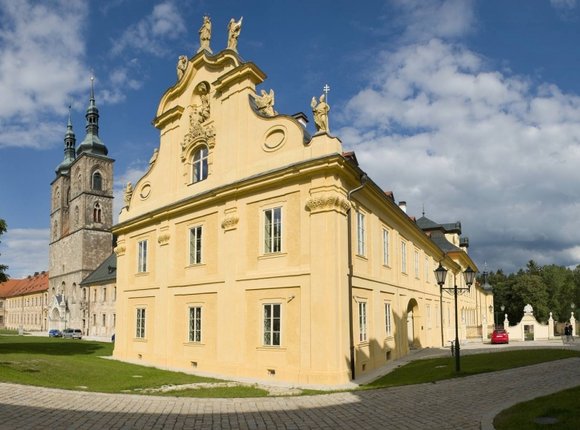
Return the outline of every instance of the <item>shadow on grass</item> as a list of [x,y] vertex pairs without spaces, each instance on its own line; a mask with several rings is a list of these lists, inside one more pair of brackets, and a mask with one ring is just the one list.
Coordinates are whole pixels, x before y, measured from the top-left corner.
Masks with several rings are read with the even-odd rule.
[[33,354],[56,355],[92,355],[107,356],[111,355],[113,346],[108,344],[87,341],[49,338],[20,338],[17,340],[13,339],[8,342],[4,337],[0,341],[0,357],[4,354]]

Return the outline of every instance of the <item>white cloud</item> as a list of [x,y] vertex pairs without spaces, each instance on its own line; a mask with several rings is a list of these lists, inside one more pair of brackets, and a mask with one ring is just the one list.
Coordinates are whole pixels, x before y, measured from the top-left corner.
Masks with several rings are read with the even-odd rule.
[[393,190],[397,198],[408,202],[411,214],[420,216],[423,203],[427,216],[438,222],[463,221],[464,235],[470,236],[472,256],[481,263],[486,259],[492,268],[516,269],[532,258],[541,263],[575,264],[579,262],[577,246],[580,241],[580,232],[576,227],[579,210],[580,154],[580,96],[565,93],[553,84],[534,85],[529,78],[491,69],[483,58],[463,46],[439,39],[422,40],[404,44],[398,50],[383,53],[373,67],[375,80],[349,101],[339,120],[350,125],[337,131],[346,146],[356,150],[358,161],[374,180],[384,188]]
[[[87,3],[80,1],[54,1],[43,3],[28,1],[18,1],[0,0],[0,95],[0,146],[18,146],[41,147],[51,143],[62,130],[67,106],[72,95],[86,89],[86,81],[87,71],[83,64],[85,53],[84,39],[82,32],[85,26],[88,13]],[[62,115],[63,122],[57,126],[51,116],[55,114]]]
[[0,250],[2,260],[2,264],[8,265],[7,273],[13,278],[23,278],[34,273],[48,269],[49,229],[9,229],[2,237],[2,242]]
[[169,42],[177,39],[186,33],[186,27],[182,17],[173,1],[166,1],[154,7],[152,13],[135,24],[130,26],[117,40],[113,41],[112,54],[118,55],[128,50],[136,50],[158,56],[162,56],[167,53]]
[[559,10],[571,10],[575,8],[577,4],[577,0],[550,0],[551,5],[556,9]]

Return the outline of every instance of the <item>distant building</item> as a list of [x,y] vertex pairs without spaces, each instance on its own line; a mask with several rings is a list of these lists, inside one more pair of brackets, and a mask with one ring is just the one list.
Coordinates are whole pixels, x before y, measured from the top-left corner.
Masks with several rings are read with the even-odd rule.
[[47,330],[48,288],[48,273],[44,272],[38,273],[23,279],[10,279],[4,283],[0,283],[0,328],[29,331],[42,331]]
[[108,149],[99,137],[99,112],[95,101],[94,90],[91,83],[90,101],[86,113],[86,136],[77,149],[75,136],[70,118],[64,140],[64,159],[56,170],[56,177],[51,185],[51,213],[50,217],[51,235],[49,250],[49,296],[48,329],[81,328],[84,335],[89,335],[91,327],[95,326],[95,314],[90,312],[88,292],[82,290],[80,284],[86,278],[112,254],[113,238],[111,231],[113,220],[113,160],[108,155]]

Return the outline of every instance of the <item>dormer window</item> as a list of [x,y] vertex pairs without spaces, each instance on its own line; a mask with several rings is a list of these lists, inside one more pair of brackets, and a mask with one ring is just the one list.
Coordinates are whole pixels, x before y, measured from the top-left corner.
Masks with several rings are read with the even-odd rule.
[[192,163],[192,182],[194,183],[202,181],[207,179],[208,173],[208,150],[207,146],[203,145],[197,149],[194,153]]
[[92,189],[97,191],[101,191],[102,189],[102,175],[97,171],[98,172],[94,172],[92,178]]

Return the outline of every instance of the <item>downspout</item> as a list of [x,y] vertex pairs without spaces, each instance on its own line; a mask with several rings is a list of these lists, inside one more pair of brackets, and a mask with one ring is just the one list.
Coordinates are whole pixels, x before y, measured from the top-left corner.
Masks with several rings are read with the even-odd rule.
[[352,247],[352,219],[351,210],[352,206],[351,201],[351,196],[356,192],[362,189],[365,185],[368,178],[364,172],[360,178],[361,185],[348,192],[347,197],[349,203],[349,207],[347,211],[347,228],[348,232],[347,236],[348,266],[348,293],[349,315],[349,331],[351,379],[355,380],[355,357],[354,334],[353,303],[352,305],[353,297],[353,270]]

